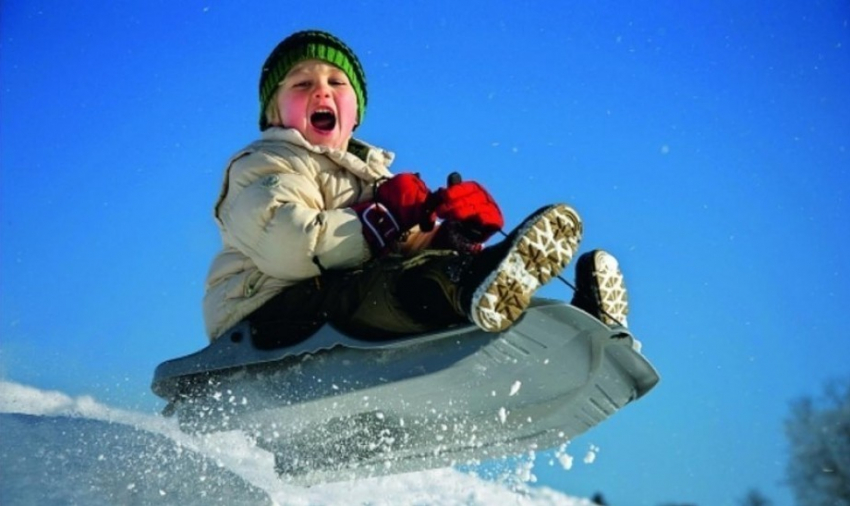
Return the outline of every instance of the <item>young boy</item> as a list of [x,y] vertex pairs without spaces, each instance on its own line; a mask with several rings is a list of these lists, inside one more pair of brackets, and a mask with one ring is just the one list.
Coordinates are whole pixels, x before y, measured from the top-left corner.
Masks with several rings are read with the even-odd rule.
[[[312,334],[327,321],[350,335],[366,339],[381,339],[429,331],[470,320],[485,331],[500,332],[514,323],[530,303],[535,290],[562,272],[578,248],[583,225],[575,211],[564,204],[547,206],[530,215],[500,243],[484,248],[483,244],[504,225],[501,211],[489,193],[477,182],[455,179],[433,193],[415,173],[392,174],[388,169],[394,155],[351,137],[356,127],[362,122],[367,104],[366,78],[359,60],[347,45],[327,32],[303,30],[284,39],[267,58],[260,77],[260,139],[237,152],[227,165],[222,190],[213,210],[224,244],[209,270],[204,301],[204,316],[209,339],[215,339],[244,318],[251,324],[256,345],[269,347],[291,344]],[[595,250],[578,261],[577,292],[572,302],[609,324],[624,324],[628,308],[623,280],[614,257]]]

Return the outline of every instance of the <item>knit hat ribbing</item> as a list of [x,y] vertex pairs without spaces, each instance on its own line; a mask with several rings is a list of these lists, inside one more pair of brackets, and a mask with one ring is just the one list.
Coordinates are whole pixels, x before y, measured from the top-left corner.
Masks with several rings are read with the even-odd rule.
[[264,130],[269,127],[265,115],[265,111],[279,84],[293,67],[303,61],[313,59],[324,61],[338,67],[346,74],[357,97],[358,105],[358,124],[362,122],[367,102],[366,81],[363,69],[358,59],[351,49],[339,39],[329,33],[315,30],[297,32],[284,39],[272,52],[263,65],[259,85],[260,111],[260,129]]

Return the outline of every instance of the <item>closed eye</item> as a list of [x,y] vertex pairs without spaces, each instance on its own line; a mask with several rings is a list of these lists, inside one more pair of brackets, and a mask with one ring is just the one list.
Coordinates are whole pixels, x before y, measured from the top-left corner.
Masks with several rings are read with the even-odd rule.
[[349,84],[349,80],[345,74],[340,72],[334,72],[328,76],[328,83],[334,86],[344,86]]
[[291,85],[295,88],[301,88],[308,87],[312,84],[311,83],[310,81],[299,81]]

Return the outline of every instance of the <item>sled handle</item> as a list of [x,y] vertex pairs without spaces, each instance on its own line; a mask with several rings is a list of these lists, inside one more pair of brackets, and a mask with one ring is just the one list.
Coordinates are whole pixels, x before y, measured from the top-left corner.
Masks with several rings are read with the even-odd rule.
[[[426,199],[424,207],[424,212],[422,220],[420,224],[420,230],[427,232],[432,231],[436,222],[434,215],[436,209],[440,203],[440,194],[438,190],[437,192],[430,192]],[[462,176],[457,172],[452,172],[447,178],[447,186],[451,187],[462,182]]]

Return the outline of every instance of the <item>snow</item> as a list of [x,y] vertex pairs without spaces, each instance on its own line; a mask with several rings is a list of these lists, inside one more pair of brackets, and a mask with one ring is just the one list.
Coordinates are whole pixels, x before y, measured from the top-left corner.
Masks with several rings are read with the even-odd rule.
[[594,445],[591,445],[583,460],[585,464],[590,464],[594,462],[596,458],[599,448]]
[[[123,502],[201,504],[210,502],[253,503],[260,497],[268,504],[306,505],[359,504],[475,505],[496,504],[586,506],[592,503],[543,487],[529,487],[537,480],[533,473],[534,453],[521,461],[510,476],[491,481],[450,468],[302,488],[283,483],[273,471],[273,456],[255,446],[249,438],[237,431],[193,437],[182,433],[174,420],[155,415],[110,408],[88,396],[72,397],[60,392],[42,390],[0,379],[0,416],[5,422],[4,429],[15,428],[15,435],[0,440],[0,474],[18,481],[2,480],[0,495],[5,504],[25,504],[37,499],[40,504],[99,501],[104,503]],[[555,455],[565,470],[573,466],[564,444]],[[54,458],[30,458],[36,447],[41,448],[42,456],[52,453]],[[63,462],[74,459],[74,467],[55,463],[47,471],[51,461]],[[520,385],[517,381],[511,389],[512,395],[517,393]],[[592,447],[587,457],[596,454],[598,448]],[[503,421],[508,415],[503,409],[499,414]],[[56,497],[56,489],[66,496]],[[82,434],[74,438],[65,434]]]
[[519,391],[521,387],[521,381],[517,380],[512,386],[510,390],[509,396],[513,396],[517,394]]
[[566,452],[568,444],[566,443],[561,446],[558,449],[555,453],[555,457],[564,470],[568,470],[572,469],[573,463],[573,457]]

